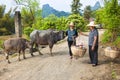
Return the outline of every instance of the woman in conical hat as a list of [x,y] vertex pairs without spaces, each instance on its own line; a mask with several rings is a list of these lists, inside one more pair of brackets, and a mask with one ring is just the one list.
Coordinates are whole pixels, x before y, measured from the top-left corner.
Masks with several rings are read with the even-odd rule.
[[75,26],[73,22],[70,22],[69,27],[70,28],[66,31],[66,35],[69,37],[67,39],[69,50],[70,59],[74,58],[73,57],[73,55],[71,51],[71,47],[72,45],[76,45],[76,40],[74,39],[78,36],[77,29],[76,31]]
[[96,26],[94,21],[91,21],[87,26],[89,27],[90,31],[89,35],[83,34],[81,31],[80,34],[83,35],[90,37],[89,38],[88,47],[89,45],[89,52],[90,62],[92,65],[93,66],[97,66],[98,62],[98,39],[99,41],[98,37],[99,39],[99,35],[98,31],[95,26]]
[[94,21],[92,21],[86,26],[90,27],[94,27],[97,26],[97,24],[96,26]]

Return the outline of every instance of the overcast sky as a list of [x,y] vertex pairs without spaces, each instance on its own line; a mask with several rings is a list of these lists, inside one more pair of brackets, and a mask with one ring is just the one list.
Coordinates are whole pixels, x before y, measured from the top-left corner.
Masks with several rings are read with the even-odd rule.
[[[45,4],[48,4],[55,9],[60,10],[58,11],[63,11],[70,12],[71,11],[70,7],[72,0],[40,0],[40,4],[41,6]],[[94,5],[96,1],[100,1],[101,4],[102,2],[102,0],[81,0],[79,1],[83,4],[82,9],[86,6],[89,5],[94,6]],[[16,6],[15,2],[12,0],[0,0],[0,4],[5,4],[7,7],[8,10],[10,7]]]

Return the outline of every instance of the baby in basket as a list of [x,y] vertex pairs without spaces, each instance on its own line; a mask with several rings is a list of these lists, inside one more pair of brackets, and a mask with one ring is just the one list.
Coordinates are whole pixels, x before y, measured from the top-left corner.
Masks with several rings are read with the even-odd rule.
[[73,46],[71,46],[71,50],[74,58],[79,59],[77,58],[83,57],[86,52],[86,50],[87,50],[83,44],[83,42],[79,42],[77,45]]

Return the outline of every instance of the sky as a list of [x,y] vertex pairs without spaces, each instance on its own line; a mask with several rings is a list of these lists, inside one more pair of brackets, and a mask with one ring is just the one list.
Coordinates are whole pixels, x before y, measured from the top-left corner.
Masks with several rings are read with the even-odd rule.
[[[40,0],[40,4],[41,8],[43,6],[41,5],[48,4],[55,9],[61,11],[70,12],[71,10],[70,6],[72,1],[73,0]],[[83,8],[88,5],[95,6],[93,5],[97,2],[95,1],[100,1],[101,5],[103,3],[102,0],[80,0],[80,4],[81,2],[83,6],[80,8],[85,9]],[[0,0],[0,4],[5,4],[7,6],[7,10],[11,7],[15,7],[16,5],[14,1],[12,0]]]

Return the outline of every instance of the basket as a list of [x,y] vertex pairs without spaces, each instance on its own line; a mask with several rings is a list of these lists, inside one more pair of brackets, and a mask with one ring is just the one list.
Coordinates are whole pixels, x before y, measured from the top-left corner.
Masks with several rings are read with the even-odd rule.
[[106,48],[104,51],[105,51],[105,56],[109,57],[113,59],[118,58],[120,54],[120,51],[110,49],[110,50]]
[[83,57],[85,54],[87,49],[85,48],[81,48],[78,46],[71,46],[71,49],[73,56]]

